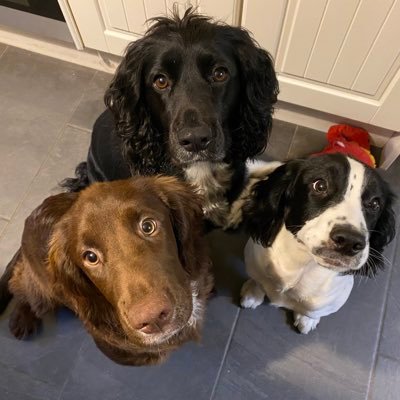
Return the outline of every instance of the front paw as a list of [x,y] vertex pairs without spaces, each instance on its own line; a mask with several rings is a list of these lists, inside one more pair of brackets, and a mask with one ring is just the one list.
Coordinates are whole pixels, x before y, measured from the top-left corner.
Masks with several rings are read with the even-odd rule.
[[16,338],[21,340],[26,338],[35,332],[36,332],[39,327],[41,320],[34,314],[29,305],[24,304],[22,305],[17,305],[10,317],[9,324],[9,328],[11,332]]
[[310,318],[301,314],[295,312],[294,316],[295,320],[294,322],[294,326],[298,329],[300,333],[304,334],[308,334],[311,331],[315,329],[320,321],[320,318],[316,319]]
[[265,295],[264,292],[254,280],[250,279],[250,280],[246,281],[242,287],[241,292],[241,298],[240,303],[243,308],[249,308],[254,309],[263,303]]

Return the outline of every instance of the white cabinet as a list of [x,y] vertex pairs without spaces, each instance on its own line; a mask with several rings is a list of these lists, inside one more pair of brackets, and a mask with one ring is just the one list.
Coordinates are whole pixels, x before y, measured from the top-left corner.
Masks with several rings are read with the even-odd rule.
[[[242,24],[254,32],[261,45],[270,48],[274,55],[281,88],[280,100],[327,113],[337,115],[392,130],[400,130],[400,76],[400,1],[396,0],[267,0],[245,0]],[[273,11],[266,20],[261,9]]]
[[62,3],[67,3],[71,11],[85,46],[91,48],[122,56],[127,45],[141,36],[148,29],[147,19],[169,13],[173,9],[174,5],[178,6],[181,14],[191,5],[195,6],[199,11],[232,24],[238,24],[240,13],[240,0],[197,0],[185,1],[163,0],[63,0]]

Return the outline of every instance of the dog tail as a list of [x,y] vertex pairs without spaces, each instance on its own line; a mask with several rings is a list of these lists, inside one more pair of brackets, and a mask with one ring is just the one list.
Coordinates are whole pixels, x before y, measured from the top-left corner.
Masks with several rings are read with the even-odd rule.
[[9,289],[8,283],[12,276],[14,268],[18,261],[20,261],[22,254],[21,248],[20,247],[11,260],[8,264],[3,274],[0,279],[0,314],[2,314],[7,307],[13,296]]
[[75,168],[75,178],[67,178],[63,180],[59,185],[68,192],[78,192],[85,188],[89,185],[87,162],[82,162]]

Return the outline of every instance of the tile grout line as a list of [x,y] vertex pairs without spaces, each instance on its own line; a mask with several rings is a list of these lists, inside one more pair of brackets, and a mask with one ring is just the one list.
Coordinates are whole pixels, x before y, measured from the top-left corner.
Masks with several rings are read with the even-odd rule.
[[6,46],[2,52],[0,54],[0,59],[1,59],[3,55],[7,52],[9,46],[7,44]]
[[233,323],[230,334],[228,338],[227,343],[225,347],[224,352],[219,369],[218,370],[216,378],[210,396],[209,400],[213,400],[214,396],[215,396],[217,387],[221,376],[223,367],[233,338],[233,335],[235,331],[238,319],[240,315],[241,308],[239,306],[234,320]]
[[92,129],[90,129],[84,128],[74,124],[72,124],[68,122],[67,124],[66,122],[66,125],[72,128],[83,131],[86,135],[86,133],[91,133],[92,131]]
[[[52,152],[58,143],[60,139],[64,133],[69,122],[65,122],[60,128],[58,134],[54,143],[48,150],[46,155],[44,159],[40,165],[36,173],[33,177],[24,195],[19,203],[10,217],[10,222],[11,222],[23,203],[28,197],[31,192],[32,187],[35,181],[46,162],[48,161],[51,156]],[[72,116],[78,107],[81,102],[84,95],[84,91],[83,91],[77,102],[75,106],[72,110],[70,116]],[[0,233],[0,241],[3,239],[6,229],[3,229]],[[93,75],[89,81],[89,85],[92,81],[97,71],[94,71]],[[6,227],[10,224],[8,223]]]
[[294,130],[293,135],[291,139],[290,143],[286,156],[286,160],[288,160],[289,159],[289,155],[291,151],[293,143],[294,140],[297,133],[297,131],[299,127],[299,125],[296,125]]
[[395,237],[396,243],[393,247],[392,266],[389,272],[388,282],[387,282],[385,290],[385,296],[383,304],[383,308],[380,319],[379,324],[379,329],[377,337],[377,340],[373,357],[373,361],[371,370],[369,376],[365,400],[370,399],[371,391],[371,387],[374,380],[378,357],[378,354],[381,342],[381,338],[383,330],[384,323],[387,312],[387,306],[389,294],[393,272],[393,261],[399,244],[397,240],[400,240],[400,235]]
[[[69,376],[67,376],[64,383],[63,384],[60,390],[60,392],[57,400],[61,400],[63,394],[65,390],[65,388],[69,380]],[[85,339],[83,339],[81,344],[76,354],[77,358],[79,358],[78,357],[84,345]],[[77,363],[79,359],[76,359],[75,363]]]

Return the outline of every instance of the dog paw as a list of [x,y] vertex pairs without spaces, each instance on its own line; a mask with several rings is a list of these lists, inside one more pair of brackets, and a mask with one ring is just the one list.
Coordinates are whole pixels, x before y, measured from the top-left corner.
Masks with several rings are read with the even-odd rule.
[[11,332],[16,338],[21,340],[26,338],[32,334],[37,331],[41,320],[34,314],[29,305],[19,305],[15,308],[10,317],[9,324],[9,328]]
[[298,329],[300,333],[304,334],[308,334],[311,331],[315,329],[320,321],[320,318],[316,319],[310,318],[301,314],[295,312],[294,316],[295,320],[294,322],[294,326]]
[[246,281],[242,287],[241,292],[241,298],[240,303],[243,308],[249,308],[254,309],[263,303],[265,295],[264,292],[254,280],[250,279],[250,280]]

